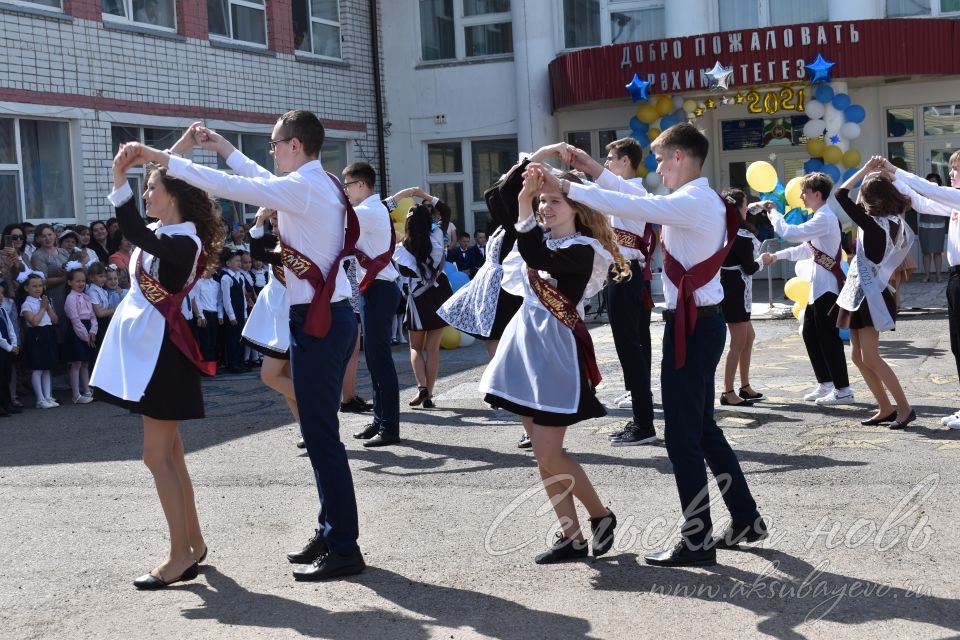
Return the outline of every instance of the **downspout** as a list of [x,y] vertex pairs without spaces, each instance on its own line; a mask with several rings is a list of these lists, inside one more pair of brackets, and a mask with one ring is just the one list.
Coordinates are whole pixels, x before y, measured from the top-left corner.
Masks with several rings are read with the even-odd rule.
[[385,154],[384,117],[383,113],[384,109],[381,82],[381,63],[380,59],[378,11],[377,0],[369,0],[369,7],[371,42],[371,51],[373,71],[374,89],[376,108],[378,163],[377,171],[380,179],[380,194],[384,197],[388,196],[387,185],[387,178],[385,168]]

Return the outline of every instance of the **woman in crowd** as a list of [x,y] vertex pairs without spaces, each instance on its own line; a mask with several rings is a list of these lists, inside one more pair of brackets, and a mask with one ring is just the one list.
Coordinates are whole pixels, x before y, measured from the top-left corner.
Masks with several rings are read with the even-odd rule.
[[107,247],[108,235],[106,223],[98,220],[90,224],[90,240],[88,246],[96,255],[99,261],[104,264],[108,264],[110,253]]
[[[924,272],[923,282],[926,283],[930,281],[932,262],[935,279],[939,284],[945,238],[947,233],[947,221],[941,216],[933,215],[918,211],[918,233],[921,249]],[[939,174],[931,173],[926,176],[926,180],[942,187],[942,180]]]
[[109,264],[115,265],[120,271],[128,271],[133,248],[133,244],[126,237],[123,233],[122,228],[114,235],[117,244],[117,248],[108,258]]
[[69,252],[57,246],[57,239],[54,229],[50,224],[43,223],[36,226],[34,231],[37,248],[31,258],[31,267],[44,275],[46,295],[50,300],[56,314],[62,317],[66,293],[66,274],[63,268],[65,264],[69,259]]
[[2,270],[2,279],[9,283],[15,283],[17,278],[22,271],[31,270],[29,259],[24,252],[26,244],[25,240],[26,234],[22,225],[16,224],[9,224],[3,229],[2,248],[0,252],[0,270]]

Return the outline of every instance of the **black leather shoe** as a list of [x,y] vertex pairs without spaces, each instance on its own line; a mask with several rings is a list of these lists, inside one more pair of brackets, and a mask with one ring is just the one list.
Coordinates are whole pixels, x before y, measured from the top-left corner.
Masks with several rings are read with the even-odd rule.
[[671,550],[652,553],[645,556],[645,562],[650,565],[657,566],[674,567],[697,566],[711,566],[716,565],[716,548],[702,549],[691,549],[684,540],[680,540]]
[[550,564],[583,559],[588,556],[588,546],[586,541],[582,540],[577,540],[564,537],[563,532],[557,532],[554,544],[549,550],[536,556],[535,561],[536,564]]
[[300,551],[292,551],[287,553],[288,562],[296,564],[309,564],[315,561],[329,552],[328,547],[321,533],[317,530],[314,535]]
[[608,515],[597,518],[590,518],[592,534],[592,549],[594,557],[598,557],[608,552],[612,546],[614,541],[614,533],[617,523],[617,519],[612,510],[608,510]]
[[894,420],[888,427],[889,429],[896,430],[901,430],[907,427],[911,423],[917,419],[916,415],[915,410],[911,410],[910,414],[903,420]]
[[750,400],[754,401],[762,399],[764,397],[762,393],[758,392],[751,394],[749,392],[745,391],[746,387],[740,387],[738,391],[738,396],[745,400]]
[[878,418],[873,418],[861,421],[860,424],[864,426],[873,426],[891,422],[895,421],[897,415],[897,411],[895,410],[887,416],[882,416]]
[[196,561],[177,578],[167,581],[150,573],[141,576],[134,580],[134,586],[140,590],[155,590],[164,588],[177,582],[193,580],[199,575],[199,567]]
[[762,518],[758,518],[755,523],[743,523],[731,522],[721,536],[713,539],[713,546],[718,549],[737,549],[741,543],[753,543],[766,539],[769,535],[766,523]]
[[375,424],[371,423],[362,430],[353,434],[354,439],[368,440],[376,436],[379,432],[379,426]]
[[369,439],[363,442],[363,446],[368,448],[386,446],[399,443],[401,439],[398,435],[392,434],[387,434],[381,431]]
[[366,566],[361,552],[358,548],[354,553],[345,556],[335,553],[329,553],[317,559],[309,567],[299,567],[293,570],[294,578],[298,581],[318,581],[357,574],[363,571]]
[[349,413],[362,413],[370,410],[372,407],[359,397],[355,397],[345,403],[340,403],[340,412]]
[[748,407],[752,407],[754,402],[745,399],[741,399],[737,402],[732,402],[728,401],[726,397],[726,393],[733,393],[733,391],[731,390],[721,394],[719,401],[721,406]]

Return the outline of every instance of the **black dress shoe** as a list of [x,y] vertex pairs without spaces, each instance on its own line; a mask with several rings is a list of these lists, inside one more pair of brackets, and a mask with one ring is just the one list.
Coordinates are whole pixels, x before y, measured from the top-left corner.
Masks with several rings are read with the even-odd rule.
[[292,551],[287,553],[288,562],[296,564],[310,564],[328,553],[329,549],[321,533],[317,529],[314,535],[300,551]]
[[861,421],[860,424],[864,426],[873,426],[891,422],[895,421],[897,415],[897,411],[895,410],[888,415],[877,418],[873,418]]
[[371,423],[362,430],[353,434],[354,439],[368,440],[372,438],[378,434],[380,429],[379,425]]
[[713,546],[718,549],[737,549],[741,543],[753,543],[766,539],[769,535],[766,523],[762,518],[758,518],[754,523],[743,523],[731,522],[727,528],[719,538],[714,538],[713,542]]
[[358,397],[355,397],[345,403],[340,403],[340,412],[349,413],[361,413],[369,411],[372,407]]
[[675,567],[696,566],[712,566],[716,564],[716,550],[712,547],[708,549],[691,549],[685,540],[680,540],[671,550],[652,553],[645,556],[645,563],[655,566]]
[[550,564],[583,559],[588,557],[588,546],[586,541],[567,538],[561,532],[557,532],[554,544],[549,550],[536,556],[535,561],[536,564]]
[[917,419],[916,415],[915,410],[911,410],[910,414],[903,420],[895,420],[890,424],[888,428],[894,430],[900,430],[905,428],[911,423]]
[[4,406],[3,410],[10,414],[17,414],[22,413],[22,410],[13,405],[10,405],[5,407]]
[[363,446],[368,448],[386,446],[398,443],[401,441],[399,435],[391,434],[387,434],[381,431],[369,439],[363,442]]
[[616,515],[609,509],[608,515],[597,518],[590,518],[592,534],[592,549],[594,557],[598,557],[608,552],[612,546],[614,541],[614,533],[617,523]]
[[751,394],[745,391],[746,387],[740,387],[738,391],[738,396],[745,400],[759,400],[763,398],[763,394],[758,392]]
[[746,407],[753,407],[753,403],[754,402],[742,399],[737,402],[732,402],[728,401],[726,397],[726,393],[734,393],[731,389],[730,391],[726,392],[720,396],[720,404],[723,406]]
[[199,567],[197,562],[193,562],[179,577],[166,581],[150,573],[143,575],[134,580],[134,586],[140,590],[155,590],[164,588],[177,582],[193,580],[199,575]]
[[361,551],[358,549],[350,555],[342,555],[335,553],[329,553],[317,559],[309,567],[299,567],[293,570],[294,578],[298,581],[318,581],[357,574],[363,571],[366,567]]

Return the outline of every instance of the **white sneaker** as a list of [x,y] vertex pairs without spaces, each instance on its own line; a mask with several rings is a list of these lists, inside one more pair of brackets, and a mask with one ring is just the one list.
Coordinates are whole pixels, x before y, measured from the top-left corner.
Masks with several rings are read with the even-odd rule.
[[818,384],[814,389],[803,397],[804,401],[812,402],[827,395],[834,390],[833,385]]
[[852,390],[848,389],[841,391],[833,389],[826,395],[815,400],[815,404],[818,406],[831,406],[847,404],[852,404],[854,401],[854,395]]
[[53,404],[44,399],[42,399],[36,403],[36,409],[51,409],[58,405]]
[[92,398],[93,396],[94,395],[92,390],[91,389],[87,389],[89,390],[81,394],[83,396]]
[[81,395],[74,398],[73,401],[74,404],[84,404],[91,403],[93,400],[92,396]]
[[946,426],[951,429],[955,429],[960,430],[960,418],[957,418],[946,423]]
[[951,422],[960,420],[960,410],[945,417],[941,418],[941,424],[948,426]]
[[51,398],[46,398],[45,401],[53,407],[59,407],[60,405],[54,398],[50,397]]

